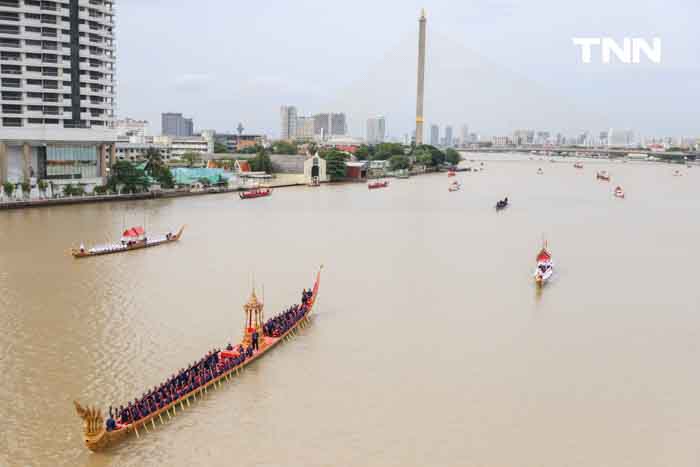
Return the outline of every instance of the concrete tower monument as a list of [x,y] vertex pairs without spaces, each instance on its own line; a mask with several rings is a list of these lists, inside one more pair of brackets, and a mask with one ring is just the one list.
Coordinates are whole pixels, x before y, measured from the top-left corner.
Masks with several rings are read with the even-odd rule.
[[427,19],[424,8],[419,19],[419,37],[417,83],[416,127],[415,141],[417,146],[423,144],[423,125],[424,121],[423,116],[424,85],[425,63],[426,28]]

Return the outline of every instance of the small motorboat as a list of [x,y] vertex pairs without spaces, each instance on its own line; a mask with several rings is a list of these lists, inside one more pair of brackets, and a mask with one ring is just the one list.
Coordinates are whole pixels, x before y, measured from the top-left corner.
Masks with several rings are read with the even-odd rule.
[[449,176],[447,177],[452,177],[456,176],[456,172],[453,170],[449,170],[447,175]]
[[536,258],[536,268],[534,274],[535,283],[539,287],[543,287],[553,274],[553,265],[551,253],[547,250],[547,243],[545,240],[541,249]]
[[502,200],[500,200],[497,202],[495,207],[496,211],[499,211],[506,208],[509,204],[509,202],[508,197],[506,197]]
[[621,186],[617,186],[614,191],[614,196],[620,198],[625,198],[625,194]]
[[611,179],[610,174],[605,170],[601,170],[596,173],[596,179],[599,180],[606,181],[610,181]]
[[270,196],[273,191],[269,188],[264,189],[258,188],[256,189],[247,191],[239,193],[240,199],[251,199],[256,198]]
[[674,169],[673,176],[681,176],[683,175],[681,171],[677,169],[675,171]]
[[584,168],[583,163],[579,162],[577,162],[573,164],[574,168],[578,169],[582,169]]
[[368,183],[368,189],[373,189],[384,188],[388,187],[389,183],[387,180],[383,180],[385,181],[380,181],[372,182]]
[[544,173],[544,172],[542,168],[538,168],[537,173],[539,175],[545,174]]
[[458,181],[454,181],[449,185],[448,190],[450,192],[458,191],[461,189],[461,185]]

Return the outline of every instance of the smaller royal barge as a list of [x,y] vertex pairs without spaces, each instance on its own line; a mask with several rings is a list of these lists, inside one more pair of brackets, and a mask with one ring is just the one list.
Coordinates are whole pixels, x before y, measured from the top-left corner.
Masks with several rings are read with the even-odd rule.
[[148,237],[143,227],[137,226],[124,231],[119,244],[110,244],[86,248],[83,244],[76,248],[71,249],[72,256],[77,259],[81,258],[126,252],[146,248],[158,246],[169,243],[177,242],[181,237],[185,227],[183,225],[176,234],[169,232],[164,235],[153,237]]
[[251,199],[270,196],[273,190],[269,188],[264,189],[258,188],[252,190],[246,191],[239,193],[240,199]]

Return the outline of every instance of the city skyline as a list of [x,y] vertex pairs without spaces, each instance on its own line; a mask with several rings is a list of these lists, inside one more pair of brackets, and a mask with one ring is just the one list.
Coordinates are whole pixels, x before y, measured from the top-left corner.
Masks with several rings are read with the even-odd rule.
[[[645,134],[697,134],[693,111],[699,104],[698,66],[694,57],[691,24],[678,18],[690,18],[697,5],[659,7],[622,2],[612,5],[596,0],[584,10],[606,11],[595,18],[572,20],[576,10],[535,0],[527,9],[508,3],[499,6],[480,1],[468,7],[443,1],[419,2],[373,6],[374,14],[369,18],[361,13],[366,5],[336,6],[341,14],[313,26],[314,33],[301,31],[300,36],[285,54],[270,39],[284,26],[283,17],[303,26],[327,7],[315,0],[293,8],[288,5],[266,6],[255,11],[268,34],[259,34],[246,50],[226,51],[219,48],[230,5],[210,0],[201,12],[214,26],[209,33],[188,43],[176,41],[171,49],[155,55],[144,53],[143,43],[155,42],[168,29],[186,26],[185,3],[175,0],[166,12],[161,2],[147,4],[126,0],[121,5],[119,115],[158,121],[157,115],[175,103],[177,108],[192,116],[201,127],[230,132],[241,119],[251,132],[278,136],[278,106],[288,101],[306,109],[337,108],[335,101],[364,99],[367,94],[380,97],[373,108],[355,113],[348,111],[349,134],[362,135],[365,119],[382,112],[392,123],[392,137],[412,132],[415,100],[415,71],[416,17],[424,6],[431,20],[427,59],[425,121],[467,121],[482,134],[505,134],[525,125],[573,135],[587,128],[632,127]],[[518,91],[539,97],[538,91],[545,88],[548,101],[561,102],[559,115],[546,115],[528,124],[522,119],[525,107],[498,100],[503,118],[497,118],[486,99],[462,107],[462,115],[455,116],[444,100],[434,100],[440,73],[448,73],[456,64],[474,61],[470,52],[489,59],[479,69],[495,65],[503,83],[520,78],[535,87]],[[618,37],[633,34],[644,36],[658,35],[664,38],[664,63],[659,66],[581,66],[570,38],[584,30]],[[402,101],[393,101],[376,69],[406,42],[410,50],[408,72],[399,74],[398,90],[413,88],[410,95],[402,92]],[[457,100],[470,100],[478,90],[492,99],[503,91],[489,85],[488,73],[458,76],[447,90]],[[243,41],[253,33],[251,26],[237,19],[227,41]],[[294,67],[294,74],[280,72],[301,56],[314,56],[314,63],[324,66]],[[334,52],[324,51],[311,37],[333,31]],[[367,36],[342,39],[340,33],[361,22]],[[430,49],[441,35],[456,47],[437,55]],[[597,125],[580,123],[575,115],[590,112],[602,121]],[[558,18],[551,34],[538,30],[543,18]],[[353,84],[368,76],[383,84],[373,93],[371,79],[353,91]],[[241,5],[232,17],[243,18],[252,7]],[[452,55],[446,70],[434,60]],[[199,59],[201,54],[222,57],[208,61]],[[255,59],[256,68],[237,65]],[[509,122],[511,113],[519,122]],[[154,73],[163,79],[149,79]]]

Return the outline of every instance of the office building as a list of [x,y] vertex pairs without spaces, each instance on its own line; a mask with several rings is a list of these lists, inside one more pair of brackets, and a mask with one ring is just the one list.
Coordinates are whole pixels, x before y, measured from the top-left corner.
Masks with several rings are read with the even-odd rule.
[[110,162],[115,156],[115,134],[112,129],[115,89],[115,58],[113,0],[56,0],[52,1],[2,0],[0,4],[0,182],[35,182],[41,179],[49,179],[58,183],[78,180],[88,188],[102,182]]
[[297,108],[294,106],[285,106],[280,107],[280,140],[290,140],[295,138],[297,132],[296,128],[297,122]]
[[437,147],[439,145],[440,141],[440,137],[439,126],[434,124],[432,126],[431,124],[430,135],[430,145]]
[[445,133],[444,146],[448,147],[452,147],[453,145],[453,130],[452,126],[448,125],[445,128]]
[[344,113],[330,113],[330,134],[333,136],[345,136],[347,133],[347,126],[346,117]]
[[297,117],[296,132],[295,139],[300,140],[310,140],[314,139],[314,131],[315,121],[313,117]]
[[113,126],[118,140],[142,139],[146,136],[149,122],[145,120],[139,120],[128,118],[114,120]]
[[193,123],[192,119],[183,117],[183,114],[179,113],[162,113],[162,128],[161,135],[175,137],[188,137],[193,136],[194,132]]
[[384,116],[376,116],[378,117],[368,118],[367,123],[366,139],[368,144],[376,144],[384,142],[386,137],[386,124]]
[[330,132],[330,114],[326,113],[320,113],[313,116],[314,122],[314,134],[319,137],[323,139],[328,137]]

